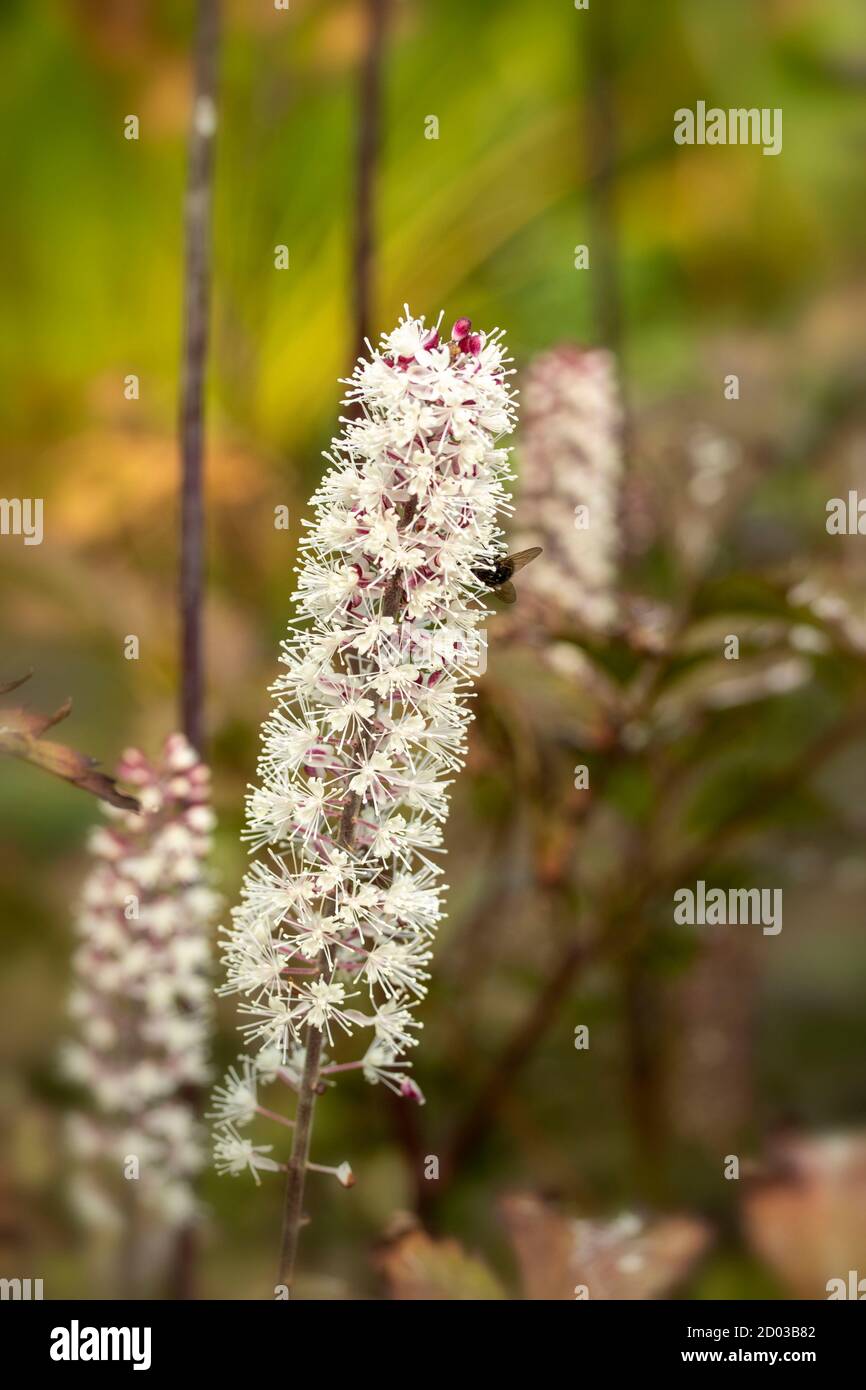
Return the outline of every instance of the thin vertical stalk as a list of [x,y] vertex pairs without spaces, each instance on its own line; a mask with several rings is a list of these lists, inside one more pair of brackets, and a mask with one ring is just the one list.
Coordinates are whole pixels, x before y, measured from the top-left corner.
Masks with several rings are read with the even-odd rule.
[[198,0],[193,107],[188,146],[188,171],[185,207],[185,249],[182,372],[179,427],[181,460],[180,567],[179,599],[180,607],[181,728],[197,752],[203,752],[203,644],[204,517],[203,496],[204,392],[208,339],[211,267],[210,260],[213,157],[216,125],[216,93],[219,38],[219,0]]
[[621,966],[623,1032],[625,1051],[625,1084],[635,1168],[635,1188],[647,1202],[660,1201],[664,1185],[664,1162],[667,1136],[666,1109],[667,1099],[664,1088],[662,1038],[664,1000],[645,958],[645,954],[639,947],[628,952]]
[[628,467],[631,451],[632,427],[625,359],[627,340],[621,278],[620,224],[617,193],[619,151],[619,124],[617,102],[617,47],[616,42],[617,0],[609,0],[588,12],[579,32],[585,35],[584,70],[586,92],[583,110],[586,139],[585,150],[591,246],[591,278],[595,331],[598,341],[615,354],[618,361],[622,410],[621,441],[624,463]]
[[353,345],[355,358],[363,354],[365,342],[370,336],[373,308],[375,268],[375,196],[376,170],[381,131],[381,78],[388,0],[365,0],[367,31],[366,47],[359,77],[355,215],[353,257]]
[[[193,103],[188,142],[188,163],[184,218],[184,284],[182,368],[179,420],[181,475],[179,594],[180,624],[180,716],[182,729],[194,749],[203,756],[204,728],[203,622],[204,546],[203,461],[204,451],[204,396],[208,346],[211,276],[211,234],[214,143],[217,121],[217,80],[219,45],[219,0],[198,0],[195,42]],[[193,1297],[196,1249],[195,1228],[189,1222],[176,1233],[168,1292],[175,1300]],[[188,1104],[197,1108],[201,1097],[191,1092]]]
[[[592,225],[592,276],[596,330],[599,340],[615,354],[619,364],[622,411],[621,441],[624,463],[628,467],[633,445],[633,428],[625,363],[626,335],[621,282],[620,231],[616,188],[619,136],[616,94],[617,64],[616,28],[617,6],[611,3],[595,7],[586,29],[585,58],[589,180],[589,213]],[[658,1049],[656,1008],[663,1007],[644,957],[639,952],[627,961],[622,975],[627,1087],[635,1145],[644,1165],[639,1180],[651,1191],[658,1187],[665,1136],[664,1116],[654,1108],[660,1101],[662,1059]],[[628,512],[620,518],[628,538]]]
[[596,332],[600,342],[619,356],[622,350],[623,318],[619,268],[619,231],[616,198],[616,176],[618,136],[617,110],[615,96],[615,71],[616,57],[614,32],[615,6],[608,1],[589,12],[579,30],[584,39],[584,66],[586,85],[584,111],[589,199],[588,208],[592,230],[591,261],[591,284],[593,288]]
[[[298,1095],[292,1151],[288,1166],[284,1211],[282,1241],[278,1281],[291,1291],[302,1222],[306,1169],[309,1156],[315,1100],[319,1079],[319,1071],[323,1041],[322,1030],[308,1026],[304,1068]],[[319,975],[324,971],[326,962],[321,956],[319,960]]]
[[[142,1297],[141,1224],[141,1215],[134,1181],[127,1181],[123,1183],[121,1200],[123,1224],[117,1272],[117,1288],[120,1298],[127,1302]],[[111,1292],[106,1289],[106,1296],[111,1297]]]

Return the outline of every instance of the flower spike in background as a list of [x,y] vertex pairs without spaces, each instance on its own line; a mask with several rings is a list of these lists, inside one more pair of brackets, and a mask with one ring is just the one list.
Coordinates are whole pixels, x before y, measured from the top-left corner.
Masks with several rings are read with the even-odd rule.
[[622,411],[614,356],[604,349],[582,349],[567,343],[536,356],[527,371],[524,395],[521,459],[521,533],[517,544],[540,541],[546,550],[545,563],[528,570],[523,587],[532,595],[583,631],[609,633],[619,618],[618,584],[620,491],[622,480]]
[[[74,984],[69,1007],[79,1035],[64,1048],[64,1071],[81,1088],[90,1105],[71,1117],[70,1137],[76,1168],[72,1192],[81,1216],[92,1226],[127,1230],[122,1264],[131,1290],[144,1278],[152,1278],[166,1254],[157,1248],[167,1235],[197,1217],[192,1181],[204,1163],[204,1151],[193,1096],[208,1080],[210,930],[221,900],[206,881],[213,826],[209,771],[181,733],[167,738],[160,763],[155,766],[134,748],[122,755],[117,771],[119,783],[134,788],[142,806],[141,815],[109,809],[110,822],[92,832],[90,847],[93,859],[77,920],[78,945],[73,960]],[[146,1226],[137,1219],[139,1209],[148,1215]]]

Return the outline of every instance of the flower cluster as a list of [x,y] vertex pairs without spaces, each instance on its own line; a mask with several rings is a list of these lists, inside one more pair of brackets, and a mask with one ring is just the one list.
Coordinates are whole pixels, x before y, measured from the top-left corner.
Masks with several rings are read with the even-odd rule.
[[[321,1056],[319,1087],[330,1084],[335,1073],[359,1069],[368,1081],[421,1101],[404,1054],[417,1042],[413,1007],[425,995],[432,940],[442,913],[439,853],[451,781],[462,764],[470,711],[466,701],[483,647],[484,589],[475,572],[503,554],[499,520],[507,506],[508,451],[496,443],[513,428],[514,404],[500,333],[474,333],[468,319],[457,320],[449,339],[407,314],[347,381],[351,415],[326,457],[330,466],[311,502],[315,518],[306,524],[294,619],[283,647],[284,672],[274,685],[275,706],[263,729],[258,785],[249,795],[247,836],[255,848],[267,850],[248,870],[225,946],[226,991],[242,995],[243,1033],[257,1056],[244,1058],[216,1095],[217,1165],[225,1172],[281,1167],[237,1132],[258,1111],[257,1082],[277,1078],[297,1089],[308,1040],[316,1029],[331,1055]],[[362,1054],[332,1062],[334,1047],[360,1033]]]
[[[195,1213],[191,1179],[203,1164],[203,1149],[191,1098],[209,1079],[207,1044],[211,996],[209,935],[220,901],[205,879],[214,820],[210,804],[209,772],[182,734],[168,737],[158,766],[134,749],[123,754],[117,772],[118,780],[135,791],[141,806],[140,815],[108,808],[109,823],[92,832],[90,847],[94,862],[86,882],[76,924],[78,943],[73,959],[74,983],[69,1006],[78,1036],[64,1048],[64,1071],[87,1095],[91,1106],[70,1119],[71,1146],[80,1166],[74,1189],[80,1213],[95,1224],[118,1225],[124,1204],[115,1201],[122,1177],[137,1178],[129,1188],[165,1228],[185,1224]],[[116,1183],[94,1181],[93,1165],[115,1172]]]
[[620,489],[622,473],[621,440],[622,419],[613,357],[608,351],[564,345],[539,355],[528,369],[524,391],[521,457],[521,513],[526,535],[517,538],[516,545],[541,543],[545,552],[544,563],[530,566],[521,578],[522,590],[582,629],[599,632],[609,631],[618,618],[616,587],[619,540]]

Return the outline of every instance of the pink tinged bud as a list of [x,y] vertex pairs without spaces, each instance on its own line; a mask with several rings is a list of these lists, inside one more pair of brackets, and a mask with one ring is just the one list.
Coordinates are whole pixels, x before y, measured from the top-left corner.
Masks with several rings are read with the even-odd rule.
[[459,341],[465,338],[471,331],[471,319],[464,317],[458,319],[453,326],[451,335],[453,339]]
[[356,1181],[351,1168],[348,1162],[343,1162],[336,1170],[335,1175],[342,1186],[346,1188],[352,1187]]
[[117,774],[120,779],[142,787],[153,780],[153,771],[146,757],[138,750],[134,748],[127,748],[123,753],[118,763]]
[[400,1095],[405,1098],[410,1099],[419,1104],[425,1104],[425,1098],[421,1090],[414,1081],[405,1076],[401,1082]]
[[148,760],[142,752],[134,747],[131,747],[124,750],[121,756],[124,766],[131,766],[148,767]]
[[461,348],[466,352],[475,357],[480,355],[482,348],[482,340],[480,334],[472,334],[461,342]]
[[348,1188],[355,1184],[355,1179],[350,1164],[346,1161],[335,1167],[309,1162],[306,1165],[307,1171],[320,1173],[335,1177],[343,1187]]
[[188,771],[199,761],[196,753],[183,734],[172,734],[166,740],[164,748],[164,754],[169,770],[180,772]]
[[432,350],[438,347],[440,341],[438,331],[433,330],[424,341],[422,345],[425,350]]

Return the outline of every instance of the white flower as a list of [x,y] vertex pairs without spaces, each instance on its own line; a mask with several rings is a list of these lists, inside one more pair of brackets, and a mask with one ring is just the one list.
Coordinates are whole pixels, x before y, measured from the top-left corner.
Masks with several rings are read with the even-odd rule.
[[[504,553],[500,521],[508,509],[509,454],[499,440],[513,428],[514,403],[500,334],[473,334],[463,319],[450,341],[407,312],[397,328],[354,370],[346,400],[354,409],[331,448],[302,542],[295,615],[282,648],[282,673],[273,688],[275,707],[264,725],[257,784],[250,792],[245,836],[253,848],[269,847],[269,858],[250,865],[225,943],[226,991],[241,993],[242,1029],[258,1054],[252,1064],[262,1083],[280,1080],[297,1090],[302,1081],[306,1041],[316,1029],[348,1054],[320,1070],[322,1085],[353,1069],[416,1100],[421,1098],[399,1055],[416,1044],[413,1008],[426,992],[431,941],[442,914],[439,854],[451,780],[464,761],[472,685],[489,609],[475,571]],[[242,1124],[251,1114],[252,1070],[230,1076],[214,1097],[217,1117]],[[220,1127],[219,1162],[223,1172],[267,1166],[229,1127]]]
[[272,1045],[265,1045],[260,1050],[252,1062],[255,1072],[264,1084],[273,1082],[284,1065],[284,1061],[280,1049]]
[[230,1123],[216,1131],[214,1146],[214,1163],[218,1173],[236,1176],[248,1169],[259,1186],[259,1170],[279,1171],[281,1165],[267,1156],[272,1150],[273,1145],[256,1145],[250,1140],[241,1136]]
[[328,711],[325,719],[332,730],[343,730],[351,724],[357,725],[365,723],[371,719],[375,713],[375,707],[372,701],[366,697],[344,697],[341,704]]
[[322,977],[307,986],[300,986],[298,990],[298,1000],[294,1010],[295,1017],[310,1026],[326,1032],[332,1042],[331,1021],[337,1022],[347,1032],[351,1031],[345,1011],[340,1007],[346,1000],[345,986],[341,983],[329,982]]
[[417,1040],[412,1038],[408,1030],[421,1028],[421,1024],[414,1019],[403,998],[397,996],[388,1000],[375,1010],[374,1025],[377,1039],[397,1049],[417,1045]]
[[255,1115],[258,1107],[257,1092],[257,1079],[254,1065],[248,1057],[241,1057],[239,1061],[241,1065],[240,1073],[233,1067],[229,1069],[222,1085],[215,1086],[213,1092],[214,1108],[207,1117],[244,1126],[250,1123]]

